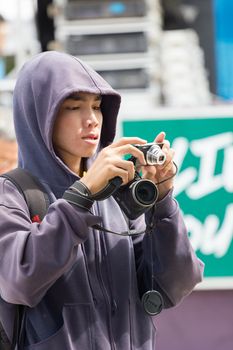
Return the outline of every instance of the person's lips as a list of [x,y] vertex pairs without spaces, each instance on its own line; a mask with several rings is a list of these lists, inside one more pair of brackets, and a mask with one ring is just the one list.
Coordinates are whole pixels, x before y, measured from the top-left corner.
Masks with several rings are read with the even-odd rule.
[[98,134],[90,133],[90,134],[85,135],[81,138],[84,140],[87,140],[94,141],[98,140],[99,136]]

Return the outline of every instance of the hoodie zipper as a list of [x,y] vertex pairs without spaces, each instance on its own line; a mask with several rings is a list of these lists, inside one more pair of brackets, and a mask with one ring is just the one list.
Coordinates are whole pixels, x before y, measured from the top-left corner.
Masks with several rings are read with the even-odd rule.
[[87,277],[91,293],[93,302],[96,307],[97,304],[97,300],[94,293],[94,289],[92,285],[91,280],[89,273],[87,258],[85,250],[83,244],[81,244],[82,253],[83,253],[85,267],[86,269]]
[[[112,303],[106,287],[104,281],[101,269],[100,259],[101,255],[101,244],[100,235],[103,233],[101,232],[94,231],[95,253],[95,259],[96,265],[97,277],[99,281],[100,287],[102,291],[107,308],[108,321],[108,325],[110,337],[111,348],[112,350],[116,350],[116,347],[113,334],[112,323],[111,319],[112,313]],[[97,213],[98,216],[99,214],[99,210],[98,203],[96,203]]]

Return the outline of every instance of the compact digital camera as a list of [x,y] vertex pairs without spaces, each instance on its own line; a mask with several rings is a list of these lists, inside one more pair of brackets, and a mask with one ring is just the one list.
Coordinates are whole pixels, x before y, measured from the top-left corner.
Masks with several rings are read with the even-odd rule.
[[[128,218],[132,220],[135,219],[150,209],[156,202],[158,198],[158,189],[156,185],[150,180],[141,178],[140,174],[136,170],[134,179],[125,185],[119,187],[113,194],[113,196],[118,203],[121,208]],[[142,145],[133,145],[143,152],[147,165],[159,165],[163,164],[166,160],[166,156],[162,149],[164,145],[161,143],[149,143]],[[133,162],[136,167],[137,163],[137,158],[134,156],[128,159]]]
[[[143,152],[145,160],[148,166],[149,165],[163,165],[166,160],[166,156],[164,152],[162,151],[163,145],[163,143],[149,143],[142,145],[134,144],[133,146],[137,148],[141,151]],[[135,163],[136,161],[135,157],[132,157],[129,159]]]

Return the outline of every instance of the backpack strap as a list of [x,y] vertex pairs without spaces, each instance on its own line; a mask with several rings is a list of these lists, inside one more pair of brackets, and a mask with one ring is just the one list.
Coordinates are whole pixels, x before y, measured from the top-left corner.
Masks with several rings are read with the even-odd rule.
[[[6,173],[1,175],[1,176],[12,182],[23,196],[26,202],[29,209],[30,215],[32,222],[41,222],[45,215],[50,204],[50,200],[48,194],[42,185],[37,178],[32,175],[24,169],[16,168]],[[13,328],[13,332],[12,343],[10,343],[1,323],[0,324],[0,349],[7,350],[11,350],[15,349],[16,345],[20,346],[20,339],[22,335],[23,320],[25,312],[25,307],[22,305],[16,305],[15,316]]]
[[16,187],[23,196],[26,202],[29,209],[30,215],[32,222],[41,222],[45,215],[50,204],[50,200],[48,194],[43,187],[39,180],[24,169],[20,168],[16,168],[0,176],[3,177],[11,181]]

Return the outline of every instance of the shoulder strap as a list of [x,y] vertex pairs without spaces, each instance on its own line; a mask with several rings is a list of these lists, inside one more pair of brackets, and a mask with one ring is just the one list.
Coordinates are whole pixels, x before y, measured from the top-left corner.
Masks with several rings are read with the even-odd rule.
[[35,222],[41,222],[46,213],[50,202],[49,197],[42,185],[37,178],[24,169],[16,168],[6,173],[1,175],[3,177],[9,180],[16,186],[19,191],[23,196],[28,206],[30,214],[31,220]]
[[[16,168],[0,176],[7,179],[12,182],[23,196],[26,202],[29,209],[31,220],[39,222],[43,219],[46,213],[50,203],[49,197],[39,180],[32,175],[27,171],[20,168]],[[10,343],[1,323],[0,324],[0,349],[7,350],[11,350],[15,349],[16,345],[20,343],[20,339],[25,308],[20,305],[16,305],[14,325],[13,326],[13,334],[12,343]]]

